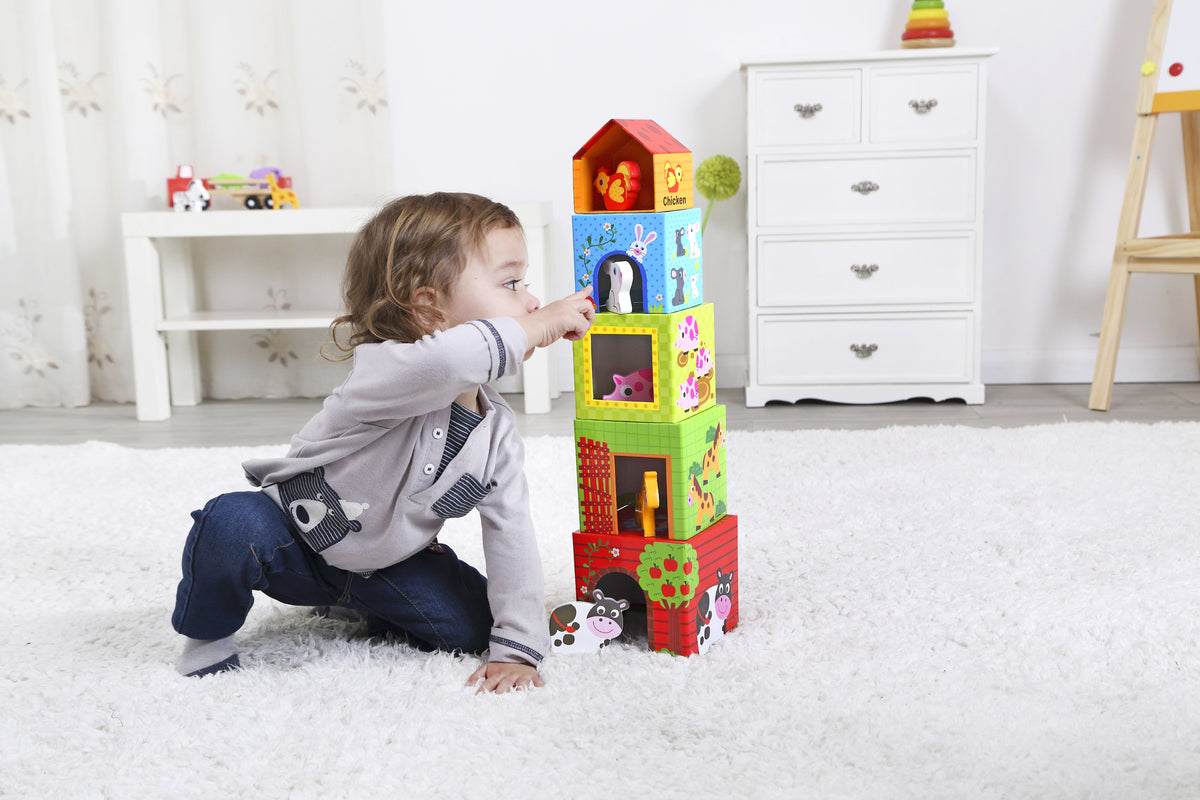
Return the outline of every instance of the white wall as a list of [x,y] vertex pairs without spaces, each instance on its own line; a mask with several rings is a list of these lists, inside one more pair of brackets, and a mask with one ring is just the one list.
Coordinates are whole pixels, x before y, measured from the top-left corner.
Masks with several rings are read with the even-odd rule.
[[[400,193],[446,189],[474,191],[508,201],[552,199],[556,213],[552,297],[571,289],[571,159],[575,151],[610,117],[653,118],[693,150],[696,163],[717,152],[745,161],[745,83],[741,61],[894,49],[910,4],[904,0],[749,0],[745,2],[620,0],[597,4],[542,0],[503,3],[385,2],[387,68],[394,136],[395,190]],[[983,369],[984,382],[1090,382],[1135,116],[1133,107],[1153,0],[1072,0],[1038,4],[1033,18],[1007,3],[946,0],[959,45],[1000,47],[990,64],[986,202]],[[1189,277],[1135,275],[1117,372],[1118,380],[1199,380],[1195,298]],[[745,191],[714,209],[705,240],[706,299],[715,300],[721,385],[742,385],[745,356]],[[1161,122],[1142,232],[1149,235],[1185,230],[1187,218],[1177,117]],[[569,350],[559,347],[560,385],[570,389]]]

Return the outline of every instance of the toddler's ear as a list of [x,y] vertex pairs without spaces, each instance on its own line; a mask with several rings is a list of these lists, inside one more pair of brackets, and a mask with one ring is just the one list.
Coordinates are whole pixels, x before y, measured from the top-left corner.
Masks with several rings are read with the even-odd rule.
[[450,325],[444,314],[439,308],[438,300],[439,296],[438,291],[431,287],[419,287],[413,293],[412,302],[415,307],[413,312],[422,328],[429,334],[445,329]]
[[431,287],[424,286],[416,289],[413,295],[413,302],[417,304],[424,305],[435,306],[437,299],[437,290]]

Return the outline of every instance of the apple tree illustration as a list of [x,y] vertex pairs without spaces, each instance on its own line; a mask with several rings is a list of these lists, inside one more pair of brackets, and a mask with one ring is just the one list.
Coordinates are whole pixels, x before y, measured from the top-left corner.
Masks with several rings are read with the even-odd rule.
[[660,603],[670,608],[678,608],[686,605],[694,598],[699,582],[699,561],[694,547],[685,543],[662,542],[648,545],[641,555],[637,571],[640,585],[646,593],[648,601]]

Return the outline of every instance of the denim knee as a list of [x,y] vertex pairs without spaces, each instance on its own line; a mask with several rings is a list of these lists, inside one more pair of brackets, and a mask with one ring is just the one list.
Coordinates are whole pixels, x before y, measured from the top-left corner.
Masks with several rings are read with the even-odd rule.
[[269,559],[272,552],[281,546],[289,546],[294,543],[287,518],[269,497],[258,491],[245,491],[223,494],[210,500],[202,510],[193,512],[195,538],[204,540],[199,545],[215,556],[236,560],[245,557],[247,551],[253,552],[259,561]]
[[252,591],[263,587],[266,565],[273,560],[286,561],[296,548],[287,519],[270,498],[259,492],[240,492],[221,495],[209,501],[204,508],[192,514],[194,522],[185,544],[182,559],[182,576],[176,592],[176,606],[171,620],[177,632],[196,638],[219,638],[239,629],[253,603]]
[[420,552],[405,561],[380,570],[369,578],[353,580],[350,591],[352,601],[369,614],[380,619],[383,628],[402,637],[422,649],[476,654],[488,649],[493,620],[487,596],[487,581],[476,569],[458,559],[449,547],[440,545]]

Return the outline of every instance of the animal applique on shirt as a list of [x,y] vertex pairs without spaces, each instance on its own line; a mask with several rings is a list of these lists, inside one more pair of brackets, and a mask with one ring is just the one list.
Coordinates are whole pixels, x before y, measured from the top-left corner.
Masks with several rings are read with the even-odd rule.
[[301,473],[279,484],[279,492],[282,505],[302,538],[314,551],[319,552],[342,540],[349,532],[361,530],[362,524],[356,520],[370,504],[342,500],[336,491],[326,482],[324,467],[318,467],[312,471]]

